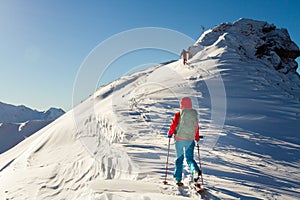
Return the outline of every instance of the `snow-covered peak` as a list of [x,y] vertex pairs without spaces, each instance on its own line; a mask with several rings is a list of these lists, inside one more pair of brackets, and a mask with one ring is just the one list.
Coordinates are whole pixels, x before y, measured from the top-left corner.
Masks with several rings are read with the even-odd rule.
[[300,56],[300,51],[298,47],[291,39],[287,30],[283,28],[278,28],[274,25],[263,21],[242,18],[233,23],[224,23],[203,33],[196,43],[196,44],[190,47],[193,55],[197,53],[197,50],[201,50],[205,47],[212,46],[216,46],[220,48],[229,48],[235,50],[244,59],[257,59],[266,65],[271,66],[282,73],[286,74],[294,80],[300,79],[296,71],[298,65],[295,59]]
[[53,120],[57,118],[65,113],[61,108],[52,108],[48,109],[48,110],[44,112],[44,117],[43,115],[44,120]]

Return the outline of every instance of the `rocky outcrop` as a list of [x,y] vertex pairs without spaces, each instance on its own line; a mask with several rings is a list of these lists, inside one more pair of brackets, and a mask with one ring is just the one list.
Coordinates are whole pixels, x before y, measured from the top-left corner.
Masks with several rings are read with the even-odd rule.
[[294,60],[300,56],[300,51],[298,47],[291,39],[286,29],[278,29],[273,25],[266,24],[262,29],[264,35],[259,38],[263,41],[263,44],[257,46],[256,56],[259,58],[264,58],[270,61],[273,65],[275,69],[286,74],[291,71],[295,72],[298,67],[298,63]]

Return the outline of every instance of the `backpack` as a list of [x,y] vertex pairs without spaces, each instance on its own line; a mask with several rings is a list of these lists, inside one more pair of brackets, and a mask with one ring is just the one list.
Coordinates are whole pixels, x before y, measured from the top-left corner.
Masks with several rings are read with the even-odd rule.
[[177,125],[175,133],[177,137],[184,138],[182,139],[189,140],[194,140],[195,136],[196,126],[198,122],[197,111],[193,109],[187,108],[186,109],[182,109],[180,112],[180,117],[179,124]]

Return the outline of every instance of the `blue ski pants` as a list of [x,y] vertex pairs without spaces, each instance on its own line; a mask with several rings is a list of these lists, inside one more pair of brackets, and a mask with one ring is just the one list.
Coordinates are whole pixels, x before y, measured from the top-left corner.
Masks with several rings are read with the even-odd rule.
[[176,154],[177,158],[175,162],[175,166],[174,177],[176,180],[178,182],[182,180],[183,163],[184,157],[185,157],[191,173],[192,175],[192,179],[194,176],[194,172],[197,171],[199,172],[200,170],[197,164],[194,159],[194,150],[195,144],[193,140],[175,140],[175,144]]

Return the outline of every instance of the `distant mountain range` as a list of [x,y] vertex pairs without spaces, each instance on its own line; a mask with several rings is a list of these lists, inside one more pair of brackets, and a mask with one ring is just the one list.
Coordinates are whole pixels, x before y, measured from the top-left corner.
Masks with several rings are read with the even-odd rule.
[[0,102],[0,123],[20,123],[32,120],[39,120],[50,121],[55,119],[65,113],[62,109],[58,108],[51,108],[46,111],[40,111],[34,110],[23,105],[21,105],[17,106]]
[[38,131],[65,113],[62,109],[55,108],[51,108],[46,111],[40,111],[34,110],[23,105],[17,106],[0,102],[0,154],[8,150],[20,142],[34,133]]

